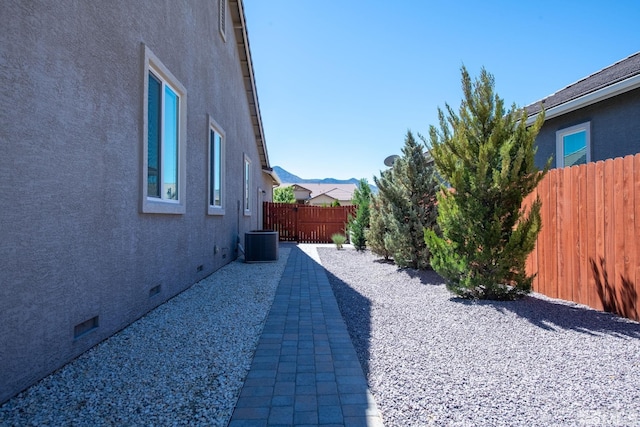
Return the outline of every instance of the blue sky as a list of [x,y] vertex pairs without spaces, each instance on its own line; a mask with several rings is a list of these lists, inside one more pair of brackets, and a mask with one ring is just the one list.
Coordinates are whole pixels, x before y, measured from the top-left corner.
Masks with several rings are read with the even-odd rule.
[[303,178],[371,178],[385,168],[383,161],[389,154],[400,154],[407,130],[426,135],[430,125],[437,125],[437,109],[447,103],[457,110],[461,101],[460,67],[464,64],[472,76],[477,76],[483,66],[495,77],[495,90],[510,105],[525,106],[640,50],[640,0],[599,1],[547,0],[531,2],[500,1],[362,0],[243,0],[263,124],[271,165],[279,166]]

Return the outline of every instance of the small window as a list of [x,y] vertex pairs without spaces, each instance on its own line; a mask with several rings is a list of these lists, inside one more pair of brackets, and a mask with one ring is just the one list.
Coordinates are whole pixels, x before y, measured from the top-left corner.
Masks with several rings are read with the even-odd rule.
[[219,0],[219,30],[221,35],[224,41],[225,39],[226,42],[226,1],[228,0]]
[[251,172],[251,161],[245,153],[244,158],[244,169],[243,167],[244,175],[244,191],[243,189],[244,197],[244,215],[251,215],[251,191],[250,193],[251,185],[251,179],[252,181]]
[[144,98],[143,167],[142,202],[142,213],[158,213],[181,214],[186,211],[186,94],[186,90],[145,45]]
[[224,198],[225,162],[225,134],[220,127],[214,120],[210,118],[209,123],[209,171],[208,194],[208,215],[220,215],[224,214]]
[[563,129],[556,132],[556,167],[560,168],[583,164],[591,161],[590,121],[582,124]]

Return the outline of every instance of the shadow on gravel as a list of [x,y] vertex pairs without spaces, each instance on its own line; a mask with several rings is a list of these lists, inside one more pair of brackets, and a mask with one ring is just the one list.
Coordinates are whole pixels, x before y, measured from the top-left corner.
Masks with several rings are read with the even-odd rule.
[[[405,274],[411,278],[418,278],[422,284],[427,285],[439,285],[445,282],[435,271],[431,269],[425,270],[421,270],[410,268],[397,268],[397,272]],[[380,264],[395,265],[394,261],[391,259],[377,258],[373,262]]]
[[423,285],[442,285],[445,281],[433,270],[421,270],[406,268],[400,268],[397,270],[399,273],[403,273],[413,279],[418,278]]
[[478,305],[489,306],[501,313],[511,312],[537,326],[550,331],[561,329],[571,330],[592,335],[603,334],[621,337],[640,338],[640,324],[606,313],[586,308],[567,305],[530,296],[528,296],[520,300],[512,301],[493,301],[485,300],[477,301],[453,297],[451,300],[464,305]]
[[356,291],[343,281],[329,271],[325,269],[326,273],[335,296],[338,303],[339,309],[347,327],[347,329],[366,378],[368,378],[369,372],[370,345],[371,329],[371,301]]

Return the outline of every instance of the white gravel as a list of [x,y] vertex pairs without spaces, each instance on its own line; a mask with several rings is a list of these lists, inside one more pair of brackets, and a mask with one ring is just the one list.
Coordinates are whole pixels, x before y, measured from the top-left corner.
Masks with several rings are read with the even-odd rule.
[[399,270],[368,252],[358,253],[352,249],[319,248],[318,252],[328,275],[367,377],[369,385],[387,426],[640,426],[640,324],[578,305],[535,295],[513,302],[475,302],[453,298],[438,275],[432,271]]
[[152,426],[183,425],[226,426],[236,402],[288,257],[290,248],[280,247],[278,262],[248,264],[238,261],[229,264],[149,313],[138,321],[95,347],[17,396],[0,406],[0,426]]

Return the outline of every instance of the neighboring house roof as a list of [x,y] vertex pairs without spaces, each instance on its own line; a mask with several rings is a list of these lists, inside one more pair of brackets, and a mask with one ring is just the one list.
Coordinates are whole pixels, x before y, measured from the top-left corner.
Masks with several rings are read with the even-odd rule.
[[294,191],[306,191],[311,192],[311,190],[299,184],[287,184],[283,186],[285,187],[289,186],[293,187]]
[[310,192],[310,200],[321,195],[327,195],[327,196],[340,201],[351,201],[353,197],[353,194],[357,187],[356,184],[332,184],[310,183],[304,183],[298,184],[294,183],[289,185],[294,187],[294,190],[306,190]]
[[527,123],[532,124],[544,105],[546,119],[558,116],[629,91],[640,87],[640,52],[637,52],[558,91],[537,102],[525,107],[528,117]]

